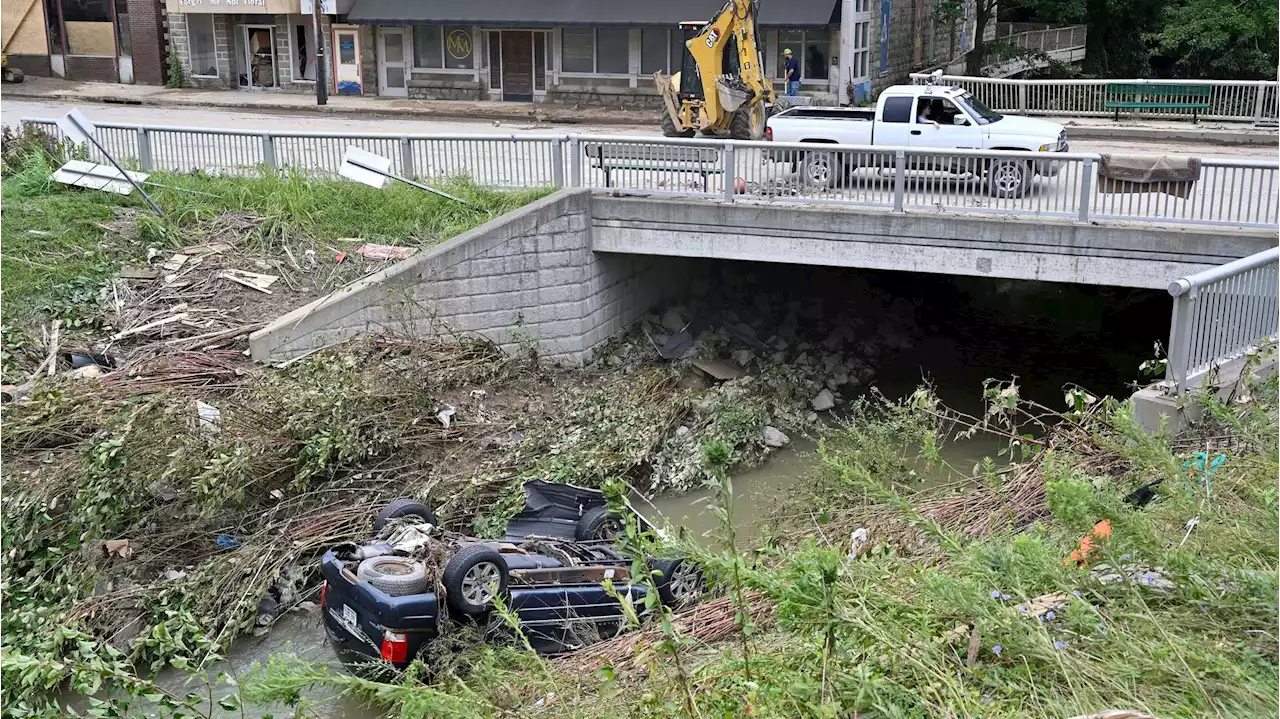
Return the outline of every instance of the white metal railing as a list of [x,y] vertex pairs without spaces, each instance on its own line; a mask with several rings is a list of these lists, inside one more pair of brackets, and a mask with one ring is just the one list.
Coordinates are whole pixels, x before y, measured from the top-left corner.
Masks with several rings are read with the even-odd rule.
[[1200,385],[1220,366],[1242,357],[1262,343],[1275,340],[1280,333],[1280,248],[1274,248],[1175,281],[1168,286],[1174,302],[1168,351],[1167,379],[1176,385],[1179,395]]
[[[945,75],[937,82],[966,88],[991,108],[1003,113],[1057,116],[1110,116],[1115,112],[1104,108],[1108,85],[1197,85],[1210,87],[1209,109],[1198,112],[1199,119],[1255,122],[1276,121],[1279,109],[1277,102],[1279,82],[1273,81],[1113,79],[1105,80],[1090,79],[1032,80],[985,78]],[[1193,117],[1192,109],[1143,109],[1139,116],[1169,119],[1189,119]],[[929,74],[915,73],[910,76],[914,85],[930,82]]]
[[1086,45],[1087,37],[1087,25],[1073,25],[1061,27],[1052,27],[1005,34],[997,33],[997,39],[1027,50],[1038,51],[1047,53],[1062,50],[1081,48]]
[[[1088,153],[1047,153],[637,137],[430,135],[359,133],[250,132],[218,129],[101,124],[100,140],[112,153],[146,171],[249,173],[263,167],[292,169],[327,176],[336,176],[345,146],[352,144],[392,159],[392,170],[407,176],[434,178],[463,176],[480,185],[502,188],[585,187],[622,194],[662,194],[736,200],[859,205],[895,211],[951,211],[1037,217],[1064,217],[1080,221],[1111,220],[1269,228],[1280,226],[1280,162],[1204,159],[1199,181],[1184,184],[1156,183],[1145,192],[1114,192],[1098,180],[1099,155]],[[58,133],[53,120],[39,119],[23,121]]]

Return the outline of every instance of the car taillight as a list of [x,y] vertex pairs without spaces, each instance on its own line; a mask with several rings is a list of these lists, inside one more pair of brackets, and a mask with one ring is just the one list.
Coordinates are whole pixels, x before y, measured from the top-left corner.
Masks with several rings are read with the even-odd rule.
[[773,133],[771,127],[766,127],[765,131],[764,136],[765,141],[773,141]]
[[384,631],[381,647],[381,655],[383,659],[389,662],[396,663],[407,661],[407,634],[400,632]]
[[327,581],[321,584],[323,585],[321,590],[319,604],[322,609],[326,606],[327,588]]

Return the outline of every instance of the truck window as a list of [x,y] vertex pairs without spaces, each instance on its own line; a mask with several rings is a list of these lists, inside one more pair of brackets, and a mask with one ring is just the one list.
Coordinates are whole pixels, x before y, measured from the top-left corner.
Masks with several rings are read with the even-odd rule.
[[883,108],[882,121],[888,123],[908,123],[912,121],[912,112],[913,102],[911,97],[891,97],[885,99]]

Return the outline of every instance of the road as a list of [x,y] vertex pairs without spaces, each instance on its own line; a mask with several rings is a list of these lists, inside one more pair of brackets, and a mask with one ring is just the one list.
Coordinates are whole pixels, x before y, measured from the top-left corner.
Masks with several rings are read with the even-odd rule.
[[[76,105],[93,121],[205,127],[232,130],[270,130],[295,129],[316,132],[375,132],[453,134],[540,134],[551,135],[656,136],[660,134],[655,124],[646,126],[604,125],[535,125],[529,122],[503,122],[496,126],[489,121],[381,118],[371,119],[325,113],[287,114],[269,114],[253,111],[230,112],[218,109],[123,106],[80,103]],[[1275,161],[1275,147],[1227,146],[1204,143],[1175,142],[1163,143],[1080,139],[1071,141],[1072,151],[1144,154],[1160,153],[1270,160]],[[6,125],[15,124],[23,117],[55,117],[66,112],[72,104],[12,99],[0,105],[0,122]]]

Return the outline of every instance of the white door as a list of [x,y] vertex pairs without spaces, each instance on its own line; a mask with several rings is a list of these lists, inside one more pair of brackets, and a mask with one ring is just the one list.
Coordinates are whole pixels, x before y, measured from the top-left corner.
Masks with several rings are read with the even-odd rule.
[[[951,149],[982,149],[982,131],[971,116],[944,97],[929,99],[921,98],[922,107],[918,107],[910,131],[908,145],[913,148],[924,147]],[[919,123],[919,117],[923,113],[937,122],[936,126],[930,122]]]
[[358,27],[339,27],[335,26],[332,31],[333,39],[333,92],[339,95],[363,95],[363,81],[361,61],[361,48]]
[[389,27],[378,27],[378,74],[380,95],[407,97],[408,57],[408,34],[405,28]]
[[878,106],[873,138],[875,146],[908,147],[909,132],[915,129],[913,116],[914,100],[911,96],[889,96],[880,98]]

